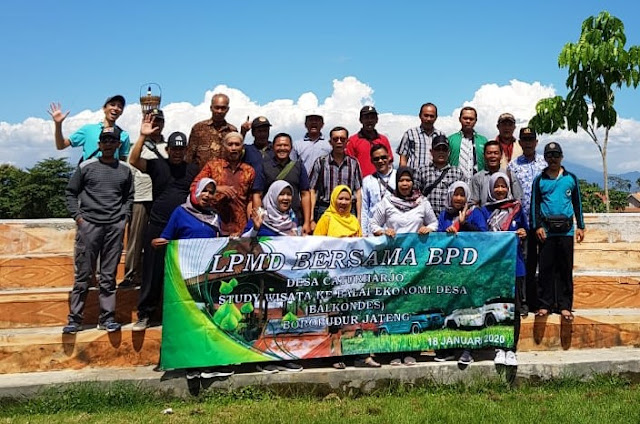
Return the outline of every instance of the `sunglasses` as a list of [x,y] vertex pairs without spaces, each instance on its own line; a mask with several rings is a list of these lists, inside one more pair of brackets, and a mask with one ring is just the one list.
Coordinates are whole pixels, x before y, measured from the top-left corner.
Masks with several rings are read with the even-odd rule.
[[345,137],[332,137],[331,140],[334,141],[339,141],[346,142],[347,140],[347,138]]
[[544,157],[547,158],[558,158],[562,157],[562,154],[559,152],[548,152],[550,153],[545,153]]
[[98,141],[103,144],[112,144],[119,143],[120,141],[119,139],[109,138],[105,139]]
[[388,156],[384,155],[382,156],[374,157],[372,158],[372,162],[375,162],[384,161],[388,160]]

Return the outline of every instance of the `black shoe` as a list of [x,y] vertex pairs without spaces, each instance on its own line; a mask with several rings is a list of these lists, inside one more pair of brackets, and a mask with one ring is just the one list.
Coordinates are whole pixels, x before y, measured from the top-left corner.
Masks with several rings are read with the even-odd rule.
[[129,279],[124,279],[119,283],[118,288],[132,288],[140,286],[140,284],[136,284],[136,283]]
[[468,365],[472,363],[474,361],[470,351],[468,350],[464,350],[458,361],[459,364],[464,365]]
[[73,322],[69,322],[64,328],[63,326],[62,334],[72,334],[70,335],[76,334],[79,330],[80,332],[81,328],[80,324]]

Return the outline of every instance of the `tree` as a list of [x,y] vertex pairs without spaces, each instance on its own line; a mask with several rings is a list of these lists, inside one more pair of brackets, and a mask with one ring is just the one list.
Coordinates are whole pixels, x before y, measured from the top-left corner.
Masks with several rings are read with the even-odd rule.
[[[529,123],[539,133],[553,133],[560,129],[568,129],[575,132],[581,127],[596,144],[602,159],[606,208],[609,213],[607,150],[610,129],[616,124],[617,113],[614,107],[615,94],[613,89],[625,86],[636,88],[640,82],[640,46],[633,46],[625,50],[626,39],[623,22],[604,10],[597,17],[591,16],[583,22],[580,38],[577,43],[567,43],[563,48],[558,59],[559,67],[568,68],[568,77],[565,84],[569,90],[566,97],[557,96],[540,100],[536,106],[536,114]],[[604,127],[604,137],[601,141],[595,131],[600,127]]]
[[618,176],[613,175],[609,177],[609,186],[612,190],[616,190],[624,192],[630,192],[631,188],[631,181]]
[[65,189],[67,185],[73,169],[69,164],[66,159],[57,159],[49,158],[39,162],[32,168],[28,170],[28,174],[25,178],[18,191],[21,199],[21,217],[26,218],[38,218],[69,217],[66,205],[65,194]]
[[580,179],[579,182],[581,197],[582,207],[583,211],[593,213],[603,213],[606,209],[605,204],[601,195],[602,189],[596,183],[588,183],[586,180]]
[[12,219],[19,218],[22,204],[19,189],[27,174],[26,172],[12,165],[6,164],[2,164],[0,167],[0,219]]

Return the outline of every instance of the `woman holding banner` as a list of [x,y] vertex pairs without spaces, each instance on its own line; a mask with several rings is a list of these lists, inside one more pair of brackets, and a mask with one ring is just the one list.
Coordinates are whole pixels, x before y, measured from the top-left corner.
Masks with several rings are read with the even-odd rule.
[[[362,232],[360,224],[357,218],[351,213],[352,195],[350,188],[345,185],[338,185],[331,193],[329,208],[324,212],[318,221],[314,231],[314,235],[334,237],[362,237]],[[364,367],[379,368],[381,365],[370,356],[365,355],[356,359],[355,364],[356,367]],[[333,367],[337,369],[345,369],[346,365],[342,359],[338,357],[334,357]]]
[[[474,204],[470,203],[470,191],[469,187],[465,182],[457,181],[449,186],[447,193],[446,207],[440,214],[438,221],[438,231],[452,234],[456,234],[461,231],[487,231],[486,221],[485,216],[480,209],[476,208]],[[435,361],[442,362],[454,359],[451,349],[436,351]],[[462,365],[467,365],[473,363],[473,358],[469,349],[465,349],[457,362]]]
[[300,235],[300,233],[295,213],[292,209],[293,189],[289,183],[283,180],[276,180],[269,188],[263,200],[263,208],[254,209],[251,218],[242,237],[271,236],[295,236]]
[[[489,231],[515,231],[521,241],[526,238],[528,227],[522,211],[520,202],[513,198],[510,187],[510,180],[506,174],[501,172],[496,172],[490,176],[487,195],[488,203],[481,209],[487,218],[487,226]],[[516,262],[515,308],[516,312],[514,319],[514,348],[507,351],[500,349],[496,349],[495,363],[498,365],[517,366],[517,360],[515,349],[519,338],[520,322],[520,308],[523,302],[520,298],[525,292],[523,285],[525,280],[526,270],[521,243],[518,243]]]

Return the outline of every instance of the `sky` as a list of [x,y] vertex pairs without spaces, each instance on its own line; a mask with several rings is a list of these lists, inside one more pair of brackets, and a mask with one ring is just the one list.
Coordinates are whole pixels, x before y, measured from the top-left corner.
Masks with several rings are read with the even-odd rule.
[[[354,132],[359,129],[358,110],[365,104],[374,104],[380,114],[378,127],[396,147],[405,129],[419,125],[417,114],[421,103],[434,102],[440,112],[436,127],[448,133],[459,130],[458,115],[461,106],[471,105],[479,109],[477,132],[494,138],[498,114],[511,111],[522,128],[535,113],[535,103],[544,96],[565,95],[566,69],[558,68],[557,57],[565,43],[578,41],[582,20],[605,9],[625,22],[627,47],[640,44],[640,3],[614,0],[451,2],[385,1],[319,1],[155,2],[3,1],[0,53],[4,59],[0,71],[0,147],[0,162],[27,168],[46,157],[79,157],[76,150],[55,151],[52,122],[47,113],[50,102],[60,102],[69,115],[62,128],[66,137],[82,125],[102,120],[101,106],[107,96],[118,93],[127,97],[127,106],[118,124],[137,138],[141,116],[139,102],[140,86],[153,81],[162,87],[162,104],[166,117],[165,134],[178,130],[187,133],[195,122],[209,118],[209,102],[214,92],[226,92],[232,100],[228,120],[238,126],[248,117],[267,116],[273,124],[272,135],[283,130],[298,138],[304,134],[304,115],[311,111],[325,114],[325,131],[339,124]],[[640,170],[640,158],[630,153],[640,151],[640,90],[624,88],[615,94],[619,120],[611,134],[608,169],[613,173]],[[586,134],[561,132],[540,138],[541,144],[553,140],[563,144],[566,159],[597,169],[602,167],[598,150]]]

